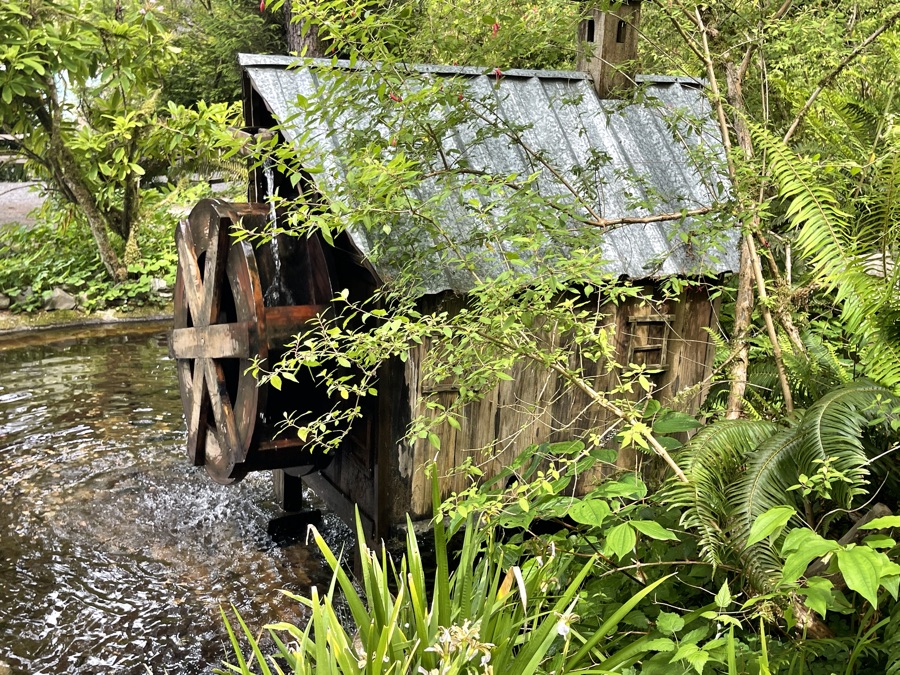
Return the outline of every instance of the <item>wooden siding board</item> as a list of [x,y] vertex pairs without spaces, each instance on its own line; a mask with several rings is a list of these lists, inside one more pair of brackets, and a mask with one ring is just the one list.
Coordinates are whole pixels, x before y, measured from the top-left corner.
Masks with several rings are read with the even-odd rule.
[[[458,431],[446,423],[434,431],[440,440],[439,452],[427,439],[416,439],[407,450],[410,467],[404,476],[396,475],[386,483],[396,493],[406,499],[407,510],[415,520],[431,517],[431,486],[423,471],[426,461],[436,459],[444,498],[469,486],[469,478],[453,470],[470,458],[488,476],[495,475],[531,444],[571,440],[591,431],[607,435],[607,445],[615,447],[613,437],[619,421],[591,401],[588,395],[565,382],[563,378],[522,360],[511,368],[512,381],[502,381],[481,399],[464,407]],[[654,377],[657,397],[666,405],[686,386],[692,386],[709,376],[714,348],[706,329],[717,315],[718,304],[710,300],[704,288],[689,287],[679,298],[661,300],[654,285],[646,285],[640,297],[602,305],[598,311],[607,316],[606,327],[611,331],[617,360],[624,365],[634,340],[659,339],[663,325],[666,329],[666,370]],[[425,412],[429,397],[445,406],[452,406],[457,395],[453,383],[422,382],[421,366],[429,347],[423,344],[412,349],[402,371],[411,418]],[[569,366],[583,367],[590,382],[603,393],[621,385],[621,370],[603,362],[583,362],[577,351],[572,351]],[[630,470],[656,460],[632,449],[620,451],[618,467]],[[581,495],[609,472],[609,467],[598,467],[580,477],[575,490]],[[696,413],[706,389],[677,402],[680,410]],[[455,296],[441,300],[440,309],[459,308],[463,301]],[[637,402],[647,394],[637,385],[624,397]],[[390,517],[396,522],[403,520],[396,498]],[[666,316],[667,324],[645,323]],[[402,489],[405,480],[408,490]]]

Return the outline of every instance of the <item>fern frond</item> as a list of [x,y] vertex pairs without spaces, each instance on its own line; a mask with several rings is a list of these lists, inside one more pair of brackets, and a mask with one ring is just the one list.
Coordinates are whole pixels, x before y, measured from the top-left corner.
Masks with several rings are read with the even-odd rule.
[[824,99],[831,114],[827,122],[830,137],[840,141],[831,145],[838,148],[846,147],[850,156],[857,157],[865,157],[875,145],[880,116],[879,112],[875,110],[871,104],[851,98],[836,92],[832,92]]
[[896,152],[891,152],[881,157],[876,167],[865,176],[868,183],[879,188],[859,198],[857,206],[858,219],[854,234],[857,248],[861,251],[873,251],[881,255],[884,262],[881,276],[885,278],[890,276],[888,268],[894,267],[892,257],[896,253],[897,235],[895,228],[900,212],[900,155]]
[[846,334],[854,336],[861,363],[867,377],[893,389],[900,387],[900,342],[890,338],[890,333],[895,330],[893,323],[886,320],[886,316],[893,313],[886,310],[884,296],[885,286],[882,280],[862,272],[848,272],[843,283],[838,292],[837,298],[841,306],[841,317]]
[[772,422],[735,420],[718,422],[702,429],[684,447],[678,455],[678,460],[689,480],[685,483],[673,482],[667,485],[662,495],[663,503],[683,510],[681,525],[698,533],[701,556],[710,563],[719,564],[731,557],[730,544],[725,535],[730,511],[728,494],[731,484],[739,476],[746,458],[761,442],[778,429]]
[[[797,233],[798,248],[811,263],[815,278],[829,290],[835,290],[847,333],[855,337],[863,366],[867,376],[889,387],[900,388],[900,340],[896,339],[900,309],[896,300],[900,286],[900,270],[894,263],[894,255],[900,255],[900,230],[896,227],[900,214],[900,143],[894,134],[889,134],[861,184],[867,187],[853,202],[853,215],[842,208],[833,190],[817,177],[813,166],[764,129],[751,126],[754,139],[767,153],[770,174],[786,207],[787,221]],[[860,108],[854,112],[861,124],[864,120],[864,110]],[[871,274],[873,266],[881,259],[881,273]],[[873,132],[869,141],[877,144],[878,134]],[[874,146],[867,151],[874,155]]]
[[[815,475],[825,458],[830,458],[832,468],[845,476],[846,482],[834,481],[830,490],[832,506],[851,509],[868,487],[870,456],[884,451],[865,442],[874,426],[889,432],[892,411],[900,408],[900,399],[888,389],[868,380],[858,380],[834,389],[799,414],[799,421],[787,428],[765,421],[734,420],[717,422],[702,429],[682,448],[677,460],[688,478],[687,482],[669,482],[661,494],[662,504],[682,510],[681,525],[697,534],[701,555],[712,564],[739,561],[756,590],[766,591],[782,563],[776,551],[767,541],[746,548],[751,526],[759,515],[776,506],[790,505],[801,515],[811,512],[800,493],[790,488],[800,483],[800,474]],[[799,515],[795,526],[804,525]]]
[[832,289],[837,286],[850,261],[855,261],[850,245],[852,228],[850,215],[841,208],[834,192],[817,177],[809,162],[795,153],[779,139],[763,128],[755,125],[749,125],[755,144],[766,152],[769,173],[778,188],[780,197],[785,201],[787,222],[797,231],[797,247],[809,258],[817,272],[820,282]]
[[748,460],[744,472],[731,489],[729,508],[733,518],[732,536],[739,544],[747,539],[751,525],[760,514],[775,506],[790,505],[802,514],[805,509],[800,497],[788,488],[799,483],[800,474],[812,475],[818,470],[817,460],[834,459],[834,469],[844,474],[848,482],[835,484],[831,492],[833,501],[841,508],[850,508],[855,497],[865,492],[868,484],[868,456],[862,440],[865,430],[876,420],[885,425],[885,412],[900,404],[900,399],[886,388],[868,380],[861,380],[833,390],[809,408],[795,428],[780,432],[761,444]]

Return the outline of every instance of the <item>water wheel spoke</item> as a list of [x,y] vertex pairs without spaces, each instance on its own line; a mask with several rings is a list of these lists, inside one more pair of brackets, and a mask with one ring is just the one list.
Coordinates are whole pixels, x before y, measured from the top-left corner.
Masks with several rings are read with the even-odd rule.
[[172,334],[171,349],[175,358],[183,359],[204,358],[220,359],[225,358],[237,358],[246,359],[250,358],[250,329],[249,322],[239,322],[227,324],[219,324],[189,328],[175,329]]
[[202,456],[198,457],[198,449],[203,447],[205,439],[206,422],[208,414],[208,407],[205,382],[205,369],[198,360],[195,365],[190,387],[190,413],[188,423],[189,434],[187,451],[189,456],[195,464],[202,464]]
[[203,280],[203,317],[214,317],[218,316],[221,291],[224,283],[228,248],[229,229],[227,220],[223,219],[213,225],[209,240],[209,246],[206,253],[205,268]]
[[179,263],[185,276],[184,289],[192,318],[194,323],[208,323],[208,316],[203,320],[203,283],[198,264],[198,255],[189,223],[186,219],[179,223],[176,233],[176,243]]
[[213,414],[218,432],[223,436],[225,449],[232,457],[240,451],[241,444],[236,425],[234,413],[227,391],[227,386],[223,370],[220,364],[211,359],[204,359],[207,386]]

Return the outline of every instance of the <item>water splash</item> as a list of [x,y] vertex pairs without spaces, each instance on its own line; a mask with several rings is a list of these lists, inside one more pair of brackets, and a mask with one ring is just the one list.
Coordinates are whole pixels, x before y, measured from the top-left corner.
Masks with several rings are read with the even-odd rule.
[[264,294],[267,306],[295,305],[290,289],[285,286],[283,277],[281,253],[279,247],[278,220],[276,205],[278,195],[275,185],[273,164],[271,159],[266,158],[263,163],[263,170],[267,185],[267,199],[270,205],[269,222],[271,237],[269,244],[274,263],[274,278]]
[[279,513],[272,501],[269,474],[253,474],[239,484],[225,488],[212,484],[201,470],[190,467],[183,454],[184,429],[175,371],[162,334],[144,334],[98,340],[70,339],[62,343],[25,346],[0,352],[0,637],[0,662],[8,662],[13,672],[90,674],[111,672],[186,675],[207,673],[225,657],[226,636],[218,614],[218,605],[232,603],[257,626],[275,621],[300,619],[300,608],[277,592],[281,587],[303,594],[310,583],[326,584],[329,577],[320,560],[301,544],[278,548],[266,533],[268,520]]

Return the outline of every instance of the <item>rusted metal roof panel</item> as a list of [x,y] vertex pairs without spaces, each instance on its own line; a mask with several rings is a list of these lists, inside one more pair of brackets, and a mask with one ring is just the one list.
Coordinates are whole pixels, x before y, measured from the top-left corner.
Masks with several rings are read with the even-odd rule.
[[[473,99],[492,100],[504,122],[523,127],[522,141],[545,158],[558,175],[501,136],[477,140],[479,122],[462,123],[442,141],[448,157],[464,157],[470,166],[496,175],[539,173],[538,185],[542,195],[566,194],[565,183],[577,184],[579,170],[601,155],[605,161],[594,165],[589,180],[581,179],[581,195],[602,218],[644,217],[657,213],[688,211],[708,206],[727,197],[730,187],[725,173],[722,143],[701,83],[688,78],[638,76],[645,87],[639,103],[598,99],[587,74],[573,71],[506,71],[500,79],[492,72],[469,67],[410,66],[411,72],[438,77],[462,78]],[[672,275],[716,274],[738,269],[738,231],[733,227],[717,237],[717,247],[678,236],[692,230],[691,218],[681,222],[637,223],[607,228],[600,241],[607,272],[637,280]],[[309,60],[299,67],[287,68],[298,62],[290,57],[241,55],[240,60],[253,85],[292,142],[307,128],[296,104],[299,95],[312,98],[333,62]],[[344,139],[356,122],[339,119],[331,129],[314,129],[310,135],[319,145],[318,157],[325,170],[313,177],[325,189],[345,176],[337,158]],[[472,286],[472,276],[435,261],[433,276],[425,281],[425,292],[464,291]],[[477,225],[464,204],[467,194],[456,203],[447,205],[444,226],[466,240]],[[479,277],[505,269],[507,244],[502,241],[494,253],[479,256]],[[351,238],[364,256],[374,249],[386,235],[376,231],[351,231]],[[424,184],[419,198],[426,199],[438,188]],[[391,278],[391,269],[381,269],[375,268],[383,278]],[[687,118],[705,120],[699,127],[688,123]],[[339,62],[337,66],[349,69],[351,64]]]

